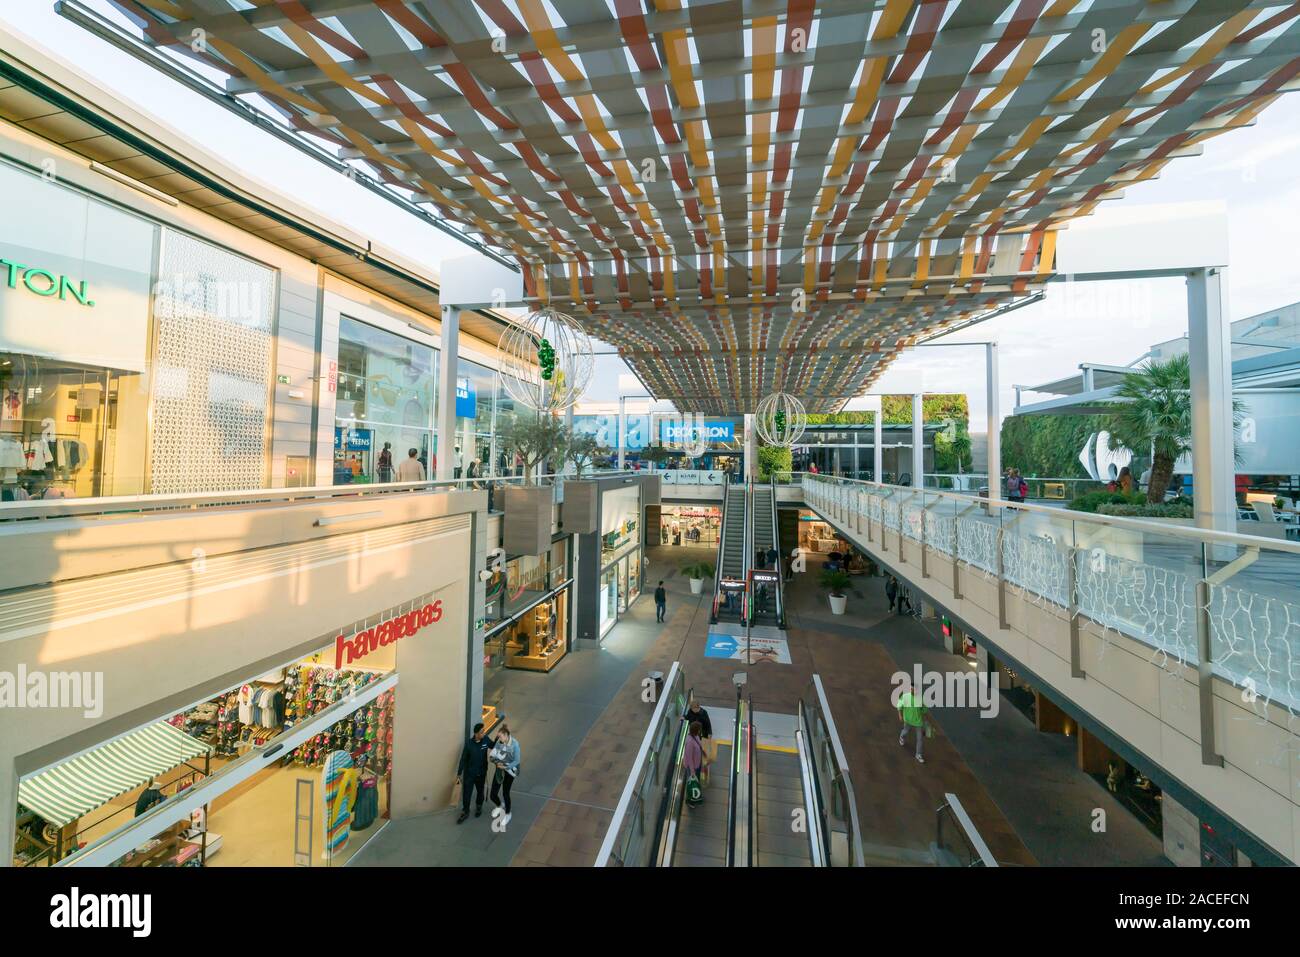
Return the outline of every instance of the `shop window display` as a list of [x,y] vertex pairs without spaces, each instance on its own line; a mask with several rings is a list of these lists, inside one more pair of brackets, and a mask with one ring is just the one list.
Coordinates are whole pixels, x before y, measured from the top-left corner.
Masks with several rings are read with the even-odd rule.
[[507,629],[504,642],[506,667],[516,669],[549,672],[567,653],[567,592],[563,592],[550,600],[541,602],[526,612]]
[[335,435],[334,484],[358,484],[398,481],[397,468],[414,447],[425,479],[429,479],[436,468],[433,437],[436,387],[436,349],[344,316],[340,318]]
[[[242,783],[216,795],[181,824],[169,825],[117,861],[117,867],[286,865],[337,866],[345,862],[388,815],[395,691],[389,689],[351,711]],[[337,669],[321,663],[334,660],[332,648],[272,673],[260,676],[177,715],[129,734],[149,737],[136,750],[150,758],[177,750],[191,757],[137,779],[140,783],[70,819],[54,815],[48,808],[57,806],[28,798],[48,816],[44,819],[23,804],[24,794],[40,795],[39,780],[19,786],[19,864],[51,864],[116,832],[153,806],[240,762],[331,707],[354,698],[391,673],[387,670]],[[59,789],[85,778],[87,791],[93,791],[94,770],[81,771],[73,760],[53,769]],[[304,860],[306,835],[295,823],[306,815],[312,820],[311,860]],[[114,781],[130,781],[130,770],[114,770]],[[98,768],[109,755],[92,760],[85,769]],[[122,751],[121,738],[113,743],[114,757]]]

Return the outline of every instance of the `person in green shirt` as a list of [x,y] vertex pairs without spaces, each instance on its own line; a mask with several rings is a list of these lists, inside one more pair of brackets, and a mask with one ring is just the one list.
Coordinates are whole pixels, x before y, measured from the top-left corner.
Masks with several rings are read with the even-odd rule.
[[925,763],[922,752],[925,729],[927,709],[922,702],[921,694],[913,690],[910,685],[905,683],[898,700],[898,712],[902,725],[899,737],[899,746],[905,746],[909,728],[915,729],[915,756],[918,763]]

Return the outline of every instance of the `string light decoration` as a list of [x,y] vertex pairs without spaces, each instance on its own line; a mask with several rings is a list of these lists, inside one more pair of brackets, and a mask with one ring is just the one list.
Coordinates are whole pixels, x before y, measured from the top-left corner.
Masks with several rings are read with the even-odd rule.
[[755,428],[765,445],[783,448],[793,448],[803,436],[807,423],[807,416],[803,402],[786,392],[776,392],[766,397],[759,403],[755,415]]
[[575,404],[589,385],[594,369],[594,353],[591,339],[571,316],[548,307],[544,307],[531,313],[520,322],[509,324],[498,341],[498,363],[501,379],[507,393],[523,406],[545,412],[557,413]]

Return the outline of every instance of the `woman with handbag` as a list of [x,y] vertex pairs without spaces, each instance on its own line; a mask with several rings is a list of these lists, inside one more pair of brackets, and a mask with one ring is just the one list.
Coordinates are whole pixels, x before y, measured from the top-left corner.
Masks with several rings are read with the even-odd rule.
[[692,721],[689,726],[688,738],[686,739],[683,757],[683,765],[687,773],[685,786],[687,804],[699,804],[703,798],[702,774],[705,763],[704,747],[700,736],[702,729],[700,721]]
[[701,785],[707,784],[708,772],[708,767],[716,758],[716,744],[713,739],[710,717],[706,709],[699,705],[693,693],[691,693],[684,717],[688,724],[699,723],[701,730],[700,736],[704,754],[704,771],[701,777]]
[[494,805],[504,807],[503,826],[508,825],[511,818],[511,789],[513,782],[519,771],[521,751],[519,744],[512,736],[508,728],[504,724],[497,737],[490,759],[496,768],[490,792],[490,798]]

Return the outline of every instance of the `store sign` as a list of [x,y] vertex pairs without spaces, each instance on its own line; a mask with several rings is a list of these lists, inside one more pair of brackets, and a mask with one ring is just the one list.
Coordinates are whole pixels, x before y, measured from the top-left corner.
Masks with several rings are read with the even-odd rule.
[[365,429],[350,429],[346,427],[335,427],[335,441],[334,445],[335,451],[360,451],[367,452],[373,449],[373,430]]
[[[661,442],[665,444],[672,443],[680,443],[694,437],[698,428],[697,423],[679,420],[663,420],[660,424]],[[733,442],[735,438],[735,423],[730,420],[706,420],[702,428],[698,429],[706,442]]]
[[6,289],[13,290],[21,288],[33,294],[44,297],[56,297],[63,302],[70,298],[84,306],[92,307],[96,304],[89,297],[86,280],[74,281],[65,275],[6,259],[0,258],[0,271],[7,276]]
[[4,196],[3,230],[0,234],[0,351],[52,358],[68,363],[142,373],[146,368],[156,227],[143,219],[55,183],[45,184],[36,176],[0,163],[0,195]]
[[411,636],[423,629],[441,620],[443,614],[442,603],[440,599],[407,614],[390,619],[372,628],[357,633],[351,638],[341,635],[336,638],[336,670],[360,660],[378,648],[387,646],[402,638]]
[[476,389],[472,381],[467,377],[458,377],[456,385],[456,417],[461,418],[475,418],[477,411],[477,400]]

